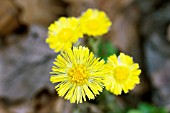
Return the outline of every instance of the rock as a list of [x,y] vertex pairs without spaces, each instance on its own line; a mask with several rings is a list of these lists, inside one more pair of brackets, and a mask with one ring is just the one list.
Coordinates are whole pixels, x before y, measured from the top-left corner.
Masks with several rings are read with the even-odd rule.
[[[148,72],[151,73],[156,70],[162,67],[164,63],[168,58],[170,55],[170,50],[169,52],[170,46],[167,36],[168,38],[168,27],[167,25],[169,24],[170,16],[169,12],[170,8],[170,2],[165,1],[166,5],[165,4],[163,8],[161,6],[159,9],[147,16],[145,18],[141,27],[142,28],[141,31],[144,36],[146,41],[145,40],[144,47],[147,64]],[[156,23],[158,24],[155,24]]]
[[[113,16],[114,16],[118,13],[120,13],[120,11],[129,6],[130,3],[133,3],[131,2],[135,0],[117,0],[111,1],[95,0],[83,0],[79,1],[75,0],[62,0],[68,4],[67,13],[68,15],[73,16],[80,16],[80,14],[88,8],[96,8],[100,10],[102,10],[108,13],[110,17]],[[78,9],[80,10],[77,10]]]
[[4,101],[5,100],[1,98],[0,101],[0,113],[9,113],[7,107],[7,106]]
[[70,104],[70,102],[63,99],[64,98],[58,97],[60,98],[56,98],[54,101],[53,106],[52,110],[53,108],[54,113],[73,113],[73,109],[75,106],[74,105],[76,104]]
[[[45,43],[46,33],[46,29],[38,26],[31,26],[27,35],[22,36],[23,37],[21,38],[16,38],[15,43],[13,43],[7,47],[0,51],[0,97],[6,97],[12,100],[19,99],[27,99],[32,98],[34,94],[40,90],[45,87],[47,87],[50,89],[54,89],[49,80],[50,75],[48,74],[51,70],[52,62],[53,62],[56,55],[53,51],[49,49],[47,44]],[[15,37],[21,37],[17,35]],[[11,36],[11,38],[14,38],[14,36]]]
[[0,3],[0,36],[4,36],[10,33],[14,30],[19,26],[18,20],[18,16],[19,12],[18,10],[11,1],[12,0],[1,0]]
[[8,99],[2,98],[0,98],[0,113],[73,113],[73,108],[75,104],[70,104],[70,102],[63,99],[63,98],[56,96],[58,95],[53,92],[53,94],[49,89],[45,88],[37,92],[36,93],[33,98],[25,100],[12,100],[12,101]]
[[169,14],[170,6],[170,2],[168,1],[163,1],[157,0],[157,3],[162,3],[157,6],[157,5],[154,6],[155,10],[153,13],[151,10],[150,14],[145,17],[144,16],[143,22],[141,28],[141,32],[143,36],[144,38],[145,36],[144,47],[144,55],[146,63],[146,67],[148,76],[150,78],[151,84],[154,90],[152,90],[153,94],[152,101],[156,104],[160,106],[168,106],[170,105],[170,101],[169,94],[170,96],[169,84],[168,80],[170,79],[170,73],[169,75],[170,66],[170,62],[169,64],[170,58],[170,43],[168,39],[169,35],[169,28],[168,28],[170,17],[170,12]]
[[7,113],[34,113],[33,110],[33,109],[30,103],[28,102],[22,102],[20,103],[16,103],[9,107],[8,110],[9,112]]
[[111,32],[111,39],[114,45],[116,45],[116,47],[118,47],[121,52],[124,52],[130,55],[134,58],[135,62],[137,62],[141,64],[141,56],[140,43],[140,39],[137,32],[137,23],[139,19],[138,11],[134,11],[133,7],[132,9],[126,10],[128,11],[123,14],[120,14],[116,16],[113,22],[112,28],[110,34]]
[[47,26],[48,25],[52,22],[59,17],[63,15],[66,15],[65,6],[65,4],[60,0],[29,0],[14,0],[15,3],[17,7],[21,9],[21,13],[20,16],[19,21],[27,25],[36,24]]
[[150,74],[162,67],[166,61],[170,56],[170,50],[169,52],[170,46],[167,41],[162,37],[158,35],[160,34],[155,33],[154,32],[146,42],[144,48],[145,46],[144,50],[145,48],[145,53],[146,65],[148,70],[147,70],[149,74]]
[[170,24],[167,29],[167,39],[170,43]]
[[[160,106],[168,106],[170,105],[170,101],[169,94],[170,96],[169,84],[170,76],[169,72],[170,68],[170,45],[168,42],[164,37],[160,37],[157,33],[155,33],[151,35],[150,39],[147,40],[145,44],[145,53],[146,65],[148,74],[151,81],[152,86],[154,90],[152,90],[153,94],[152,101],[156,104]],[[170,107],[169,110],[170,112]]]
[[76,113],[103,113],[105,112],[101,110],[104,110],[100,108],[101,106],[94,104],[86,102],[87,103],[79,104],[75,105],[73,112]]
[[[153,95],[154,93],[153,98],[154,96],[153,101],[157,104],[163,106],[168,106],[166,107],[170,106],[170,90],[169,85],[170,87],[170,81],[169,83],[170,79],[170,56],[169,58],[163,65],[163,66],[156,71],[152,73],[151,80],[152,78],[152,83],[155,89]],[[170,107],[168,108],[169,110],[170,112]]]

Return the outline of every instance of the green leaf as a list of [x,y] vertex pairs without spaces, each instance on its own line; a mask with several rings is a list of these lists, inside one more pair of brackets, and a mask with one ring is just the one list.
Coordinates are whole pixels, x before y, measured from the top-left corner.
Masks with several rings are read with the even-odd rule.
[[139,104],[137,109],[131,109],[127,112],[130,113],[168,113],[165,109],[161,107],[157,107],[153,105],[146,103],[141,103]]
[[99,45],[98,50],[98,56],[99,56],[105,60],[106,62],[107,58],[108,57],[111,55],[116,54],[117,56],[118,52],[117,48],[113,46],[113,44],[109,41],[102,40]]
[[97,57],[98,55],[98,47],[102,37],[98,37],[96,38],[92,37],[88,37],[87,40],[87,45],[92,52],[93,50],[93,52]]
[[127,112],[128,113],[144,113],[141,111],[136,109],[132,109]]
[[169,113],[167,112],[166,111],[164,108],[158,107],[155,106],[147,103],[141,103],[138,108],[144,113]]

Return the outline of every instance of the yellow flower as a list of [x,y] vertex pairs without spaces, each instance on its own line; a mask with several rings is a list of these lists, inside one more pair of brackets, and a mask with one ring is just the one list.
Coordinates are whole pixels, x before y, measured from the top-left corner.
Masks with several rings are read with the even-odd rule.
[[113,93],[117,95],[120,95],[122,91],[122,90],[126,93],[127,93],[135,87],[135,85],[140,83],[139,76],[141,72],[140,68],[139,70],[139,65],[136,63],[134,63],[132,57],[128,56],[123,53],[119,53],[121,54],[117,57],[116,55],[113,55],[109,57],[106,65],[106,69],[108,70],[108,76],[106,77],[105,84],[106,89]]
[[99,60],[99,58],[95,58],[93,53],[88,51],[90,50],[89,49],[85,47],[80,46],[78,47],[73,47],[73,50],[69,49],[68,49],[57,56],[56,60],[57,61],[53,63],[56,65],[52,67],[52,71],[54,72],[51,72],[52,76],[51,75],[50,81],[53,83],[58,83],[55,88],[59,95],[60,96],[65,97],[65,99],[70,100],[71,103],[76,103],[74,102],[81,103],[84,101],[86,101],[86,97],[88,97],[88,99],[94,99],[96,95],[97,95],[102,91],[103,87],[103,76],[105,75],[104,64],[104,60]]
[[74,43],[78,41],[78,38],[81,38],[83,35],[79,26],[79,19],[72,17],[68,18],[62,17],[57,21],[56,21],[49,26],[48,31],[48,39],[47,37],[46,41],[49,45],[50,48],[55,50],[55,52],[57,52],[65,50],[72,47],[72,43]]
[[88,9],[80,18],[80,23],[83,33],[91,36],[100,36],[108,32],[109,28],[110,27],[112,23],[111,22],[105,13],[105,12],[97,10],[98,9]]

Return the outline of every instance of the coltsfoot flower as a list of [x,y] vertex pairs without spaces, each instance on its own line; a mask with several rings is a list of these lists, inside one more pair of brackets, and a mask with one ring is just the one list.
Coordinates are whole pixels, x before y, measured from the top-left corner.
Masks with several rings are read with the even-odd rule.
[[89,9],[85,12],[84,12],[80,18],[80,22],[83,33],[88,35],[91,36],[100,36],[108,32],[110,27],[112,23],[111,22],[105,13],[105,12],[97,10],[98,9]]
[[62,52],[57,56],[56,60],[57,61],[53,63],[56,65],[52,67],[52,73],[51,71],[52,77],[51,75],[50,81],[53,83],[58,83],[55,87],[56,91],[58,92],[59,96],[61,96],[68,100],[70,100],[71,103],[81,103],[84,101],[86,101],[86,97],[88,97],[88,99],[94,99],[96,95],[98,95],[102,90],[104,85],[103,83],[103,79],[105,75],[104,60],[99,60],[99,58],[95,58],[93,53],[88,51],[90,50],[89,49],[85,47],[80,46],[78,47],[73,47],[73,51],[72,49],[67,49],[66,51]]
[[67,48],[71,48],[73,43],[77,42],[79,38],[83,37],[83,35],[80,28],[79,23],[79,19],[74,17],[67,18],[63,17],[62,17],[57,21],[56,21],[49,26],[48,31],[48,39],[47,37],[46,41],[49,45],[50,48],[55,50],[55,52],[63,51],[67,49]]
[[120,95],[124,90],[124,93],[127,93],[135,87],[135,85],[140,83],[139,76],[141,72],[140,68],[139,70],[139,65],[136,63],[134,63],[132,57],[128,56],[123,53],[119,53],[121,54],[117,57],[116,55],[111,55],[113,56],[108,57],[108,62],[107,60],[106,68],[108,71],[108,76],[106,76],[105,83],[105,85],[106,89],[113,93],[113,94],[118,95]]

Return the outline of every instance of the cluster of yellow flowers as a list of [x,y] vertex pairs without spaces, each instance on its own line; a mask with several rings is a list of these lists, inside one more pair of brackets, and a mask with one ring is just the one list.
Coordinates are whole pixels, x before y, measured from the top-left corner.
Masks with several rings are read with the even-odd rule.
[[72,17],[67,18],[63,17],[62,17],[57,21],[50,25],[48,29],[48,37],[46,40],[50,47],[51,48],[55,50],[55,52],[64,51],[68,48],[72,47],[72,44],[77,42],[79,38],[82,38],[84,33],[85,34],[91,36],[100,36],[108,32],[110,25],[111,27],[111,22],[107,16],[103,11],[98,11],[97,9],[93,10],[94,9],[89,9],[78,18]]
[[48,35],[47,42],[51,48],[55,50],[56,52],[60,51],[60,53],[55,60],[54,65],[52,69],[50,80],[53,83],[57,83],[55,88],[59,95],[70,101],[72,103],[81,103],[86,100],[86,98],[90,99],[94,99],[102,91],[104,87],[109,91],[116,95],[120,95],[123,90],[125,94],[126,93],[134,88],[136,84],[140,83],[139,76],[141,72],[138,64],[133,62],[133,58],[129,56],[122,53],[117,57],[116,55],[111,55],[108,59],[106,63],[103,59],[97,58],[95,56],[87,47],[81,47],[83,46],[75,47],[71,48],[73,43],[77,42],[79,38],[83,37],[83,33],[90,36],[99,36],[104,34],[108,32],[111,23],[109,19],[104,12],[91,9],[89,9],[79,18],[70,17],[72,18],[66,18],[62,17],[57,21],[50,25]]

